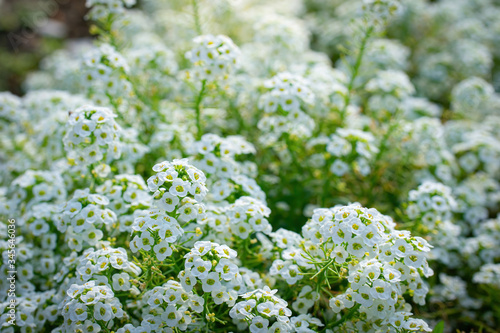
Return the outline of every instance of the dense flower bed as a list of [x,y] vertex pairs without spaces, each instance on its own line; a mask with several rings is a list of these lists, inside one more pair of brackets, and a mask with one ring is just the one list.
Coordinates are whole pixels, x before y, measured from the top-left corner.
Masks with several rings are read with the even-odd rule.
[[[40,70],[27,77],[24,97],[0,91],[0,226],[3,261],[0,272],[0,326],[2,332],[271,332],[435,332],[470,331],[496,332],[500,324],[500,119],[500,61],[500,4],[493,0],[400,0],[282,0],[274,1],[244,0],[142,1],[139,7],[134,0],[86,0],[95,41],[59,51],[45,59]],[[10,240],[15,225],[15,243]]]

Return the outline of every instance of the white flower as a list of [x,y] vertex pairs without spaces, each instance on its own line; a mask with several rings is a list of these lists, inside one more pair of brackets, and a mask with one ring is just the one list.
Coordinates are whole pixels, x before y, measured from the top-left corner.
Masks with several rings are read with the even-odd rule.
[[150,191],[154,192],[157,191],[160,186],[163,185],[164,181],[160,178],[159,174],[151,176],[147,181],[147,184]]
[[391,289],[389,284],[381,280],[375,280],[373,283],[371,291],[371,295],[375,298],[386,300],[390,297]]
[[234,234],[242,239],[246,239],[252,231],[252,229],[248,223],[242,222],[241,223],[233,224],[231,226],[231,230]]
[[190,221],[196,218],[198,214],[197,213],[196,207],[191,203],[184,203],[179,209],[179,214],[180,212],[179,219],[180,221],[185,222]]
[[334,261],[339,264],[343,264],[344,263],[348,256],[348,252],[341,246],[339,245],[335,247],[331,253],[331,258],[336,260]]
[[178,225],[177,220],[176,222],[174,218],[169,218],[170,223],[165,223],[160,226],[158,230],[158,235],[165,241],[169,243],[172,243],[176,241],[178,237],[182,235],[182,230]]
[[234,278],[234,277],[238,272],[238,266],[230,262],[228,259],[222,258],[219,262],[215,268],[215,271],[220,273],[222,278],[227,281],[228,281]]
[[193,249],[196,251],[191,251],[197,255],[202,256],[203,256],[209,252],[213,247],[215,243],[214,243],[207,241],[198,241],[193,245]]
[[126,291],[130,289],[131,287],[129,274],[125,273],[118,273],[113,275],[112,278],[112,285],[114,290],[121,290]]
[[329,302],[330,307],[335,313],[339,313],[341,310],[345,308],[345,306],[341,299],[337,298],[331,298]]
[[391,249],[393,250],[396,255],[400,257],[404,257],[409,253],[413,251],[413,249],[412,245],[407,242],[406,240],[402,239],[397,239]]
[[168,242],[165,239],[153,247],[153,249],[156,255],[156,258],[161,261],[165,260],[165,258],[169,257],[172,253],[173,252]]
[[260,316],[257,316],[252,319],[251,324],[249,328],[251,333],[266,333],[268,332],[269,320],[266,319]]
[[178,323],[182,316],[181,315],[174,305],[169,305],[161,315],[162,320],[170,327],[176,327]]
[[185,54],[186,58],[192,62],[194,66],[193,73],[201,79],[205,79],[210,81],[215,80],[223,80],[233,71],[238,59],[240,51],[239,50],[229,37],[221,35],[203,35],[192,39],[196,46]]
[[182,291],[171,288],[170,288],[166,290],[163,296],[163,298],[167,303],[172,304],[176,304],[182,302]]
[[168,212],[173,212],[176,208],[179,202],[179,198],[175,195],[172,194],[168,192],[165,192],[161,198],[160,200],[156,201],[156,203],[160,209],[164,210]]
[[93,323],[93,322],[89,320],[85,320],[84,324],[83,325],[84,332],[98,332],[102,329],[101,328],[97,323]]
[[207,278],[209,272],[212,267],[212,263],[209,261],[205,261],[200,258],[197,258],[193,263],[193,267],[191,271],[192,275],[198,278],[198,279],[203,280]]
[[349,165],[341,160],[340,159],[336,159],[330,167],[330,171],[337,176],[341,177],[349,171]]
[[81,320],[82,321],[86,319],[88,315],[87,311],[87,307],[85,304],[77,303],[73,305],[72,306],[70,310],[70,318],[75,321]]
[[140,246],[143,250],[148,251],[152,248],[151,247],[155,242],[154,243],[154,239],[147,231],[142,233],[141,237],[139,237]]
[[32,232],[34,236],[39,236],[46,233],[49,229],[49,224],[47,223],[42,219],[37,219],[31,224],[30,225],[30,229]]
[[[351,228],[348,224],[341,223],[340,225],[333,228],[332,230],[332,234],[331,236],[334,243],[339,244],[345,243],[351,240],[352,234]],[[351,253],[349,250],[347,252]]]
[[206,187],[206,186],[199,182],[193,182],[190,187],[189,192],[194,196],[195,200],[200,201],[202,201],[208,192],[208,190]]
[[347,250],[348,253],[357,257],[363,257],[363,256],[367,251],[368,250],[367,246],[366,246],[363,238],[359,236],[355,236],[354,238],[349,239],[348,243]]
[[93,246],[94,245],[100,240],[101,240],[103,236],[103,232],[99,229],[93,228],[89,228],[91,229],[87,229],[82,235],[83,239],[84,240],[88,243]]
[[200,279],[202,283],[202,288],[204,292],[211,292],[215,290],[219,290],[221,286],[219,273],[217,272],[210,272],[205,279],[200,278]]
[[177,179],[174,179],[169,190],[170,194],[174,196],[182,197],[186,196],[191,187],[190,182],[186,181],[184,181],[179,178],[175,178]]
[[407,255],[404,258],[404,262],[407,266],[415,268],[420,268],[425,260],[423,255],[422,254],[415,251],[411,251],[405,254]]
[[94,318],[97,320],[102,320],[106,322],[112,319],[113,317],[113,313],[110,305],[99,302],[94,306]]
[[214,289],[211,291],[211,295],[215,304],[221,304],[229,301],[230,297],[229,293],[227,292],[226,287],[222,286],[218,289]]
[[89,261],[84,265],[77,268],[78,273],[80,274],[85,281],[89,280],[92,276],[95,271],[95,266]]
[[357,303],[361,304],[362,306],[369,307],[373,304],[374,299],[371,295],[371,288],[366,285],[362,285],[354,296],[355,299]]
[[191,273],[191,269],[187,268],[185,270],[180,272],[178,276],[181,283],[183,287],[186,291],[191,291],[195,285],[196,285],[197,281],[196,277]]
[[237,257],[237,252],[226,245],[217,245],[219,246],[215,246],[215,250],[220,257],[222,258],[233,259]]
[[[205,300],[200,296],[194,295],[192,295],[189,300],[191,309],[196,312],[200,313],[202,312],[204,308],[204,304]],[[218,292],[214,290],[213,292],[212,290],[212,297],[214,298],[214,302],[217,304],[221,304],[222,303],[218,303],[218,297],[214,293]],[[219,292],[225,293],[225,287],[221,287],[221,288]]]

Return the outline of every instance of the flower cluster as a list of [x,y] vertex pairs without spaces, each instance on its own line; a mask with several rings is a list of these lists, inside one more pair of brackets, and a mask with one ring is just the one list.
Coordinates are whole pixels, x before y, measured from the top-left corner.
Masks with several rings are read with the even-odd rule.
[[68,116],[68,111],[74,110],[83,105],[90,104],[89,100],[80,95],[73,95],[65,91],[38,90],[29,92],[23,97],[22,104],[23,109],[30,110],[30,116],[33,120],[31,135],[36,142],[40,142],[43,154],[40,153],[33,157],[37,166],[48,166],[55,160],[64,158],[65,154],[63,142],[63,138],[65,133],[65,126]]
[[472,132],[464,138],[466,140],[453,146],[453,150],[457,157],[459,166],[467,173],[473,173],[479,171],[483,171],[492,176],[498,176],[500,169],[500,147],[499,149],[500,140],[490,135],[476,132]]
[[96,250],[91,248],[84,251],[77,264],[76,275],[76,279],[81,285],[91,280],[95,281],[100,285],[109,285],[115,292],[122,291],[129,291],[132,287],[130,281],[131,277],[137,276],[141,273],[141,269],[134,263],[128,260],[126,249],[121,248],[104,247]]
[[[157,209],[151,209],[136,217],[132,225],[132,229],[136,234],[130,243],[130,248],[132,252],[144,251],[154,253],[157,259],[161,261],[172,254],[172,249],[169,245],[177,240],[183,235],[184,231],[180,226],[177,220],[169,215],[163,213]],[[195,209],[190,206],[185,208],[193,210]]]
[[[330,306],[336,314],[345,309],[355,308],[366,315],[354,324],[373,328],[391,327],[398,329],[416,324],[420,329],[430,331],[424,321],[409,318],[410,314],[405,311],[403,294],[407,291],[412,291],[414,301],[423,305],[428,289],[420,275],[430,276],[433,272],[428,265],[424,253],[430,251],[430,245],[421,237],[411,237],[410,232],[394,230],[394,222],[374,209],[366,209],[356,204],[328,209],[316,209],[311,220],[303,228],[304,239],[320,246],[321,250],[317,247],[303,247],[302,252],[291,257],[301,266],[300,261],[307,263],[295,273],[302,276],[307,275],[307,270],[319,264],[320,271],[312,277],[315,277],[330,266],[336,267],[332,271],[339,271],[339,279],[347,279],[349,284],[342,294],[330,299]],[[290,252],[284,251],[281,256],[290,256]],[[305,293],[311,293],[311,289],[306,289]],[[315,294],[309,294],[312,299]],[[397,324],[395,318],[400,318]]]
[[8,128],[9,122],[17,122],[23,120],[24,112],[18,112],[22,104],[22,100],[18,97],[9,92],[0,92],[0,118],[1,122],[0,123],[2,130]]
[[423,117],[433,118],[437,118],[441,116],[442,112],[441,107],[431,102],[425,98],[419,97],[408,97],[403,100],[401,107],[403,113],[406,119],[413,120]]
[[332,156],[334,160],[330,167],[330,171],[335,175],[340,177],[349,171],[355,171],[364,176],[368,175],[370,173],[370,169],[368,161],[379,151],[374,142],[374,137],[369,133],[356,130],[352,130],[338,129],[336,133],[331,136],[329,141],[326,146],[326,151]]
[[161,286],[158,286],[146,292],[142,300],[145,309],[143,311],[144,315],[144,319],[140,326],[135,329],[138,331],[157,331],[166,328],[177,328],[184,331],[188,328],[188,325],[195,321],[191,315],[190,311],[197,313],[203,312],[205,302],[204,298],[198,296],[192,292],[186,292],[180,283],[173,280],[170,280]]
[[237,136],[231,136],[223,138],[213,134],[204,134],[200,141],[196,141],[191,148],[192,156],[192,163],[206,173],[208,184],[211,189],[206,200],[217,202],[227,201],[232,202],[237,198],[244,195],[248,195],[261,200],[265,200],[265,195],[252,176],[256,167],[252,162],[243,163],[236,160],[238,155],[251,154],[255,154],[255,147],[241,137]]
[[462,249],[464,255],[467,259],[467,263],[472,267],[477,267],[484,263],[485,264],[494,264],[496,259],[500,257],[500,250],[496,245],[500,240],[500,219],[498,218],[484,221],[473,229],[474,237],[472,237],[465,239]]
[[222,35],[203,35],[195,38],[193,42],[196,46],[185,54],[186,58],[194,65],[193,76],[194,76],[201,80],[206,80],[210,82],[214,81],[227,79],[228,75],[233,71],[238,62],[239,54],[240,52],[238,48],[229,37]]
[[246,300],[235,303],[229,314],[240,330],[247,328],[251,333],[262,332],[292,332],[292,327],[290,323],[291,310],[287,307],[288,303],[276,295],[277,289],[272,290],[267,286],[262,289],[258,289],[239,295]]
[[91,8],[91,9],[88,15],[92,20],[99,20],[107,18],[110,15],[119,15],[124,13],[126,7],[131,7],[136,4],[136,0],[86,0],[86,7]]
[[172,254],[171,244],[176,242],[185,232],[179,223],[188,223],[205,217],[205,209],[201,202],[208,191],[205,185],[206,178],[203,172],[189,164],[186,159],[169,162],[165,161],[157,164],[152,169],[157,173],[148,179],[147,183],[150,191],[154,192],[153,196],[155,208],[145,211],[135,218],[131,228],[136,234],[132,240],[130,246],[133,253],[141,250],[154,253],[157,259],[161,261]]
[[157,207],[162,210],[170,213],[174,211],[182,200],[189,199],[201,202],[204,198],[208,191],[205,185],[206,177],[202,171],[193,166],[188,163],[187,159],[178,159],[171,162],[166,161],[156,164],[152,169],[157,173],[146,181],[150,191],[154,193],[154,202]]
[[[20,327],[21,331],[32,332],[38,330],[36,329],[47,324],[52,325],[59,319],[57,305],[50,304],[54,297],[53,291],[48,291],[39,293],[35,296],[24,296],[16,298],[16,326]],[[2,302],[0,305],[0,320],[2,331],[9,332],[13,332],[13,327],[9,323],[12,319],[9,307],[10,302]]]
[[236,236],[243,240],[248,239],[251,234],[257,233],[270,234],[272,227],[268,220],[271,211],[264,203],[257,199],[251,197],[243,196],[238,199],[231,205],[220,207],[209,207],[207,211],[207,217],[204,223],[208,224],[213,234],[209,233],[207,237],[212,237],[221,238],[226,242],[231,243],[231,237]]
[[[88,0],[92,40],[57,44],[64,47],[40,61],[40,70],[29,74],[22,86],[24,97],[0,91],[0,287],[0,330],[8,332],[231,332],[424,332],[436,325],[436,331],[493,331],[500,326],[498,315],[500,249],[500,115],[500,5],[498,1],[314,0],[172,1]],[[14,327],[9,306],[14,297],[17,301]],[[15,291],[8,278],[16,271]]]
[[308,43],[308,38],[307,33],[301,23],[294,20],[292,18],[274,15],[264,15],[254,24],[253,28],[255,31],[255,41],[270,48],[271,52],[281,54],[283,59],[288,56],[292,56],[305,50]]
[[116,175],[113,180],[107,180],[95,190],[110,200],[108,207],[114,211],[118,218],[117,217],[118,228],[120,232],[132,232],[132,225],[135,219],[134,213],[137,214],[140,209],[146,209],[151,207],[151,198],[148,192],[148,187],[142,178],[136,175],[129,175],[124,174],[120,175]]
[[61,304],[61,311],[64,319],[64,323],[62,328],[66,331],[76,331],[80,330],[89,332],[102,330],[101,324],[105,327],[117,318],[119,319],[127,316],[123,309],[119,299],[115,297],[113,292],[109,286],[97,286],[95,281],[90,281],[81,285],[73,284],[67,291],[67,296]]
[[[477,117],[483,117],[494,112],[495,108],[495,97],[497,100],[500,96],[495,96],[495,91],[493,86],[481,78],[477,77],[471,77],[457,84],[453,89],[451,99],[453,112],[455,112],[461,116],[466,118]],[[478,113],[470,112],[470,110],[478,110]]]
[[474,282],[480,284],[485,284],[496,287],[496,288],[500,287],[500,264],[486,264],[480,268],[479,272],[475,273],[473,279]]
[[120,158],[121,150],[120,138],[122,129],[115,121],[116,116],[109,108],[90,106],[83,106],[71,112],[67,125],[67,131],[64,139],[64,143],[68,156],[68,160],[76,165],[87,166],[101,162],[108,163],[112,160]]
[[371,170],[369,161],[374,158],[379,150],[376,145],[375,139],[371,133],[362,131],[357,129],[339,129],[329,137],[319,137],[309,141],[307,147],[312,153],[309,163],[315,168],[327,169],[332,174],[336,177],[341,177],[345,175],[355,173],[365,177],[370,174]]
[[56,225],[59,232],[64,233],[69,247],[77,251],[81,251],[83,247],[84,242],[92,246],[104,237],[104,232],[110,231],[117,218],[115,212],[108,208],[109,200],[107,197],[97,194],[90,193],[89,189],[83,190],[76,190],[71,199],[59,207],[60,212],[57,216]]
[[305,79],[301,77],[287,72],[283,72],[264,82],[264,86],[271,90],[260,97],[259,106],[268,115],[259,121],[258,128],[271,138],[261,139],[263,141],[268,140],[267,144],[271,144],[280,138],[283,134],[304,137],[309,137],[314,127],[314,120],[303,111],[314,102],[315,96],[309,86],[309,82]]
[[405,151],[408,151],[406,158],[412,161],[415,168],[417,168],[417,181],[422,182],[427,180],[440,182],[448,184],[454,181],[454,176],[457,172],[457,165],[455,156],[450,152],[445,139],[446,132],[444,127],[439,120],[434,118],[423,117],[411,122],[405,123],[403,127],[403,136]]
[[366,84],[366,90],[373,95],[368,100],[368,107],[370,111],[376,113],[387,112],[390,114],[394,114],[397,110],[402,99],[411,95],[416,91],[409,78],[404,72],[391,70],[387,70],[385,71],[379,71],[376,76]]
[[407,213],[410,219],[418,219],[425,226],[430,229],[432,229],[438,224],[451,218],[452,214],[456,208],[456,202],[451,192],[451,188],[439,183],[433,182],[424,182],[415,190],[410,191],[408,197],[409,203],[408,201]]
[[[28,209],[34,205],[42,203],[59,203],[67,196],[64,180],[58,172],[52,171],[28,170],[13,181],[11,185],[11,205],[12,209],[16,207],[24,209]],[[21,203],[26,203],[24,208]]]
[[52,220],[54,213],[57,212],[57,208],[55,205],[44,203],[33,206],[30,210],[26,215],[25,223],[29,230],[31,235],[34,236],[35,239],[40,241],[40,246],[44,249],[49,249],[53,250],[57,245],[57,234],[48,231],[54,231],[55,227],[54,223]]
[[198,289],[201,287],[202,293],[208,293],[215,304],[220,304],[224,303],[230,306],[234,304],[238,295],[234,288],[240,285],[242,279],[237,265],[233,263],[238,253],[227,246],[207,241],[200,241],[195,243],[190,252],[185,255],[185,262],[184,269],[179,274],[179,278],[183,287],[187,291],[192,291],[199,282]]
[[[32,280],[34,276],[34,268],[30,261],[36,256],[36,252],[31,244],[24,244],[20,243],[25,239],[21,236],[16,245],[16,255],[13,257],[11,244],[9,241],[7,230],[7,223],[2,221],[0,231],[4,232],[4,236],[0,239],[0,248],[2,255],[0,266],[0,277],[3,279],[0,283],[0,295],[2,302],[8,302],[16,296],[16,295],[29,297],[36,288],[36,287]],[[15,294],[13,294],[9,278],[11,275],[11,267],[12,261],[8,260],[16,260],[16,268],[18,271]],[[44,275],[46,274],[50,276],[51,272],[46,273],[42,271],[40,275]]]
[[130,66],[125,57],[119,52],[115,46],[108,44],[103,44],[99,47],[90,49],[85,52],[79,65],[82,69],[79,73],[80,79],[87,89],[87,94],[92,100],[95,105],[112,106],[115,111],[121,115],[126,114],[130,116],[135,116],[135,109],[129,105],[128,99],[135,93],[131,82],[125,75],[130,72]]

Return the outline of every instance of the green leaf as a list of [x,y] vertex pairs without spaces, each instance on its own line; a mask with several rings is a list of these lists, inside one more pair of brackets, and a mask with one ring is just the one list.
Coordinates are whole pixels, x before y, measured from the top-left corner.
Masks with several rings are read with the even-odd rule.
[[437,323],[433,331],[431,332],[436,333],[443,333],[444,331],[444,321],[441,321]]

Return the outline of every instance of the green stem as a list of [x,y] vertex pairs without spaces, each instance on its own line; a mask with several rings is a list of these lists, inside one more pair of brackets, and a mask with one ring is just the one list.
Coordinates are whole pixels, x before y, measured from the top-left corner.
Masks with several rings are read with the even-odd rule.
[[368,39],[369,39],[373,31],[373,26],[370,26],[366,31],[366,32],[362,39],[358,55],[357,56],[355,64],[353,68],[351,77],[348,86],[348,90],[346,95],[344,99],[344,106],[340,114],[341,118],[341,125],[344,122],[347,108],[350,103],[352,97],[352,93],[354,86],[354,82],[358,75],[359,71],[365,51]]
[[330,325],[327,325],[328,328],[331,328],[336,327],[342,324],[351,318],[352,318],[359,308],[360,308],[361,304],[356,304],[354,307],[349,310],[347,314],[342,317],[342,318],[335,322]]
[[230,109],[235,115],[238,121],[239,127],[239,132],[244,131],[246,131],[246,128],[245,121],[242,116],[241,114],[232,101],[231,101],[229,105]]
[[477,326],[481,329],[483,329],[488,332],[492,333],[499,332],[494,329],[481,322],[482,321],[474,320],[473,319],[466,317],[462,317],[461,320],[466,322]]
[[[321,197],[320,199],[321,207],[327,207],[327,200],[329,196],[328,194],[331,193],[331,187],[332,189],[331,181],[333,178],[334,182],[334,186],[336,185],[337,175],[327,176],[323,183],[323,187]],[[324,172],[325,175],[328,175],[330,171],[328,167],[332,164],[330,162],[326,162],[328,163],[325,163]]]
[[196,32],[198,35],[202,35],[202,31],[199,16],[199,10],[198,1],[196,0],[192,0],[193,11],[194,13],[195,28]]
[[201,123],[201,105],[203,98],[205,90],[206,84],[206,80],[202,80],[202,86],[197,98],[195,106],[196,116],[197,136],[197,140],[201,139],[203,133]]
[[204,293],[204,299],[205,301],[203,315],[204,313],[204,320],[206,320],[206,332],[208,333],[209,331],[209,322],[207,318],[207,317],[209,313],[208,302],[208,293]]
[[89,187],[92,193],[93,192],[95,188],[98,184],[98,178],[94,171],[94,164],[92,164],[88,166],[88,168],[91,178],[91,183]]
[[293,165],[300,171],[302,170],[302,167],[299,162],[297,158],[296,153],[294,149],[294,147],[292,147],[292,142],[290,139],[290,135],[287,133],[285,133],[285,142],[286,144],[292,160]]
[[333,263],[334,263],[334,259],[331,259],[327,264],[320,269],[320,271],[319,271],[309,279],[313,280],[311,279],[313,279],[324,271]]
[[[373,163],[374,167],[371,173],[371,184],[370,188],[372,189],[376,188],[375,184],[380,184],[381,181],[380,176],[381,167],[378,162],[382,160],[382,157],[388,149],[388,142],[394,132],[398,127],[400,123],[397,119],[398,111],[393,115],[393,122],[389,126],[381,141],[378,153],[375,157]],[[372,205],[374,204],[378,195],[377,191],[371,190],[367,192],[369,192],[369,204]]]

